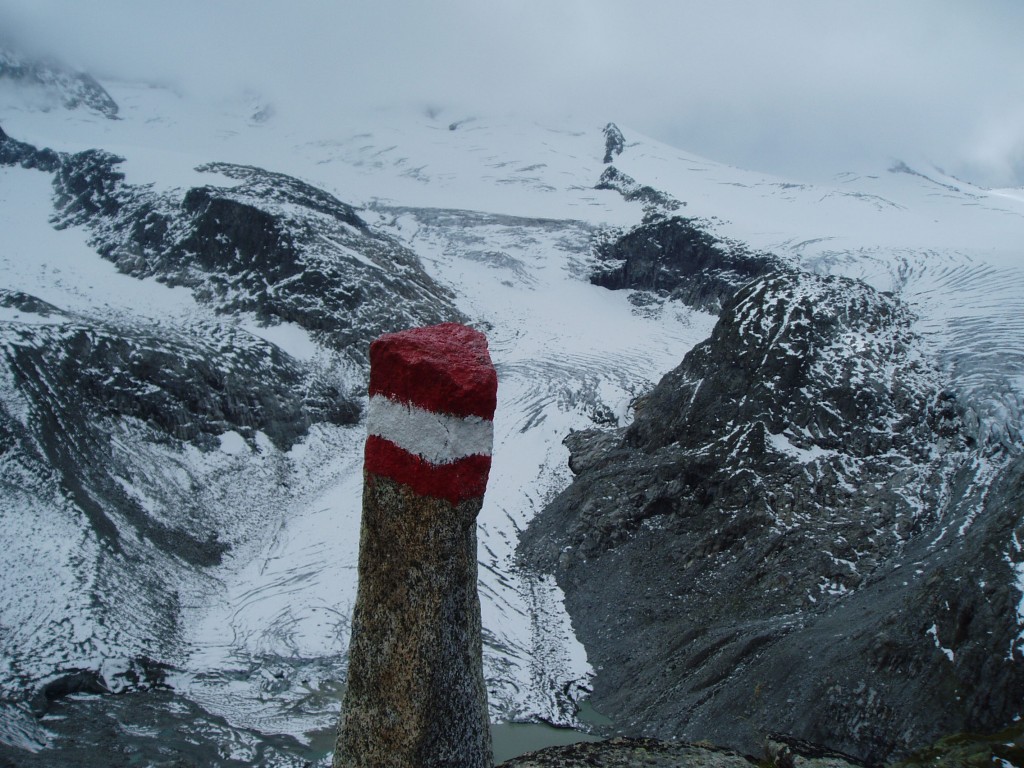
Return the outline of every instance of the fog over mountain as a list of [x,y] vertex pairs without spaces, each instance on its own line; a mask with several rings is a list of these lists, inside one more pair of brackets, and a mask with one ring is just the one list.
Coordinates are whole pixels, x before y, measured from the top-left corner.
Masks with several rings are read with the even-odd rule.
[[398,0],[290,6],[269,2],[183,0],[172,4],[107,0],[86,5],[69,0],[1,0],[0,31],[42,51],[55,52],[101,76],[151,79],[217,100],[246,87],[275,104],[282,118],[327,124],[355,104],[379,106],[414,103],[429,107],[555,115],[598,121],[611,116],[658,139],[737,166],[819,181],[837,172],[877,166],[895,158],[932,163],[983,186],[1024,186],[1024,55],[1018,41],[1024,26],[1024,7],[1012,0],[990,0],[967,4],[950,0],[868,1],[852,3],[726,1],[625,3],[612,0],[494,3],[449,0],[423,5]]

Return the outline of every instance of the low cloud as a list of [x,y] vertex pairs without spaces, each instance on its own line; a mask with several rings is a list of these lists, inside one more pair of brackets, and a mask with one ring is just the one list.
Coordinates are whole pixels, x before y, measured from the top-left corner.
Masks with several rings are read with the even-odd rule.
[[745,167],[807,178],[824,178],[847,168],[883,168],[895,158],[931,163],[985,185],[1024,185],[1024,48],[1017,39],[1024,23],[1024,4],[1010,0],[823,3],[817,0],[709,0],[705,2],[574,0],[481,3],[477,0],[313,2],[278,3],[267,0],[179,0],[173,4],[133,0],[0,0],[0,27],[27,44],[50,50],[101,75],[167,81],[204,98],[217,99],[244,88],[264,93],[276,103],[279,112],[330,122],[330,115],[369,107],[402,104],[431,105],[457,113],[500,111],[540,117],[571,115],[588,124],[613,120],[690,151]]

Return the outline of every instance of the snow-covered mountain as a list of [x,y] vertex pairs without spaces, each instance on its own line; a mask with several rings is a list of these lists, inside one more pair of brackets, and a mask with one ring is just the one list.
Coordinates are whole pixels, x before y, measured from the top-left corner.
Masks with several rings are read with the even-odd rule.
[[[380,332],[457,318],[486,331],[500,377],[494,464],[479,529],[486,672],[493,718],[577,725],[576,706],[592,685],[621,727],[675,736],[729,699],[734,674],[722,645],[694,636],[687,647],[666,647],[655,627],[683,605],[672,592],[689,584],[685,568],[665,553],[684,546],[678,525],[708,534],[689,550],[708,564],[701,599],[734,587],[710,578],[744,541],[765,578],[757,597],[735,611],[765,629],[735,664],[777,665],[774,640],[814,617],[834,636],[856,624],[857,600],[871,600],[875,575],[891,590],[897,566],[915,583],[943,573],[892,640],[909,670],[923,655],[991,678],[1007,703],[972,707],[883,743],[893,753],[957,727],[998,727],[1013,718],[1024,634],[1024,557],[1018,480],[1024,389],[1024,191],[983,189],[903,163],[815,187],[724,166],[611,126],[549,125],[513,118],[398,109],[346,116],[329,125],[303,125],[249,95],[215,108],[145,83],[96,81],[6,54],[0,61],[0,340],[0,504],[4,533],[0,739],[25,765],[90,764],[81,745],[106,743],[148,761],[204,753],[211,764],[301,765],[327,753],[340,704],[358,539],[365,346]],[[863,722],[860,748],[904,715],[843,677],[829,706]],[[798,567],[769,555],[752,531],[784,532],[818,551],[822,526],[848,543]],[[716,550],[717,529],[757,501],[761,516]],[[943,603],[956,580],[973,581],[967,620]],[[666,569],[658,575],[623,568],[642,549]],[[744,467],[766,482],[722,491],[725,477]],[[815,368],[797,382],[782,373],[793,358]],[[778,726],[827,737],[797,717],[779,717]],[[683,680],[720,675],[686,700]],[[964,556],[939,555],[961,545],[985,573],[968,571]],[[648,706],[667,695],[685,701],[685,710]],[[716,399],[700,400],[699,381],[715,378]],[[805,505],[827,475],[831,498]],[[685,471],[693,477],[670,493],[657,490]],[[531,548],[516,556],[521,535],[534,520]],[[676,503],[718,472],[713,489]],[[978,696],[951,683],[950,696]]]

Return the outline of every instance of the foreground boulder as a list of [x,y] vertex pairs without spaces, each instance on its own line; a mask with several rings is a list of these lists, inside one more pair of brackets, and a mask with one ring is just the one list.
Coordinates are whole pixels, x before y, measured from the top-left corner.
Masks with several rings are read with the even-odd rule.
[[775,768],[852,768],[861,765],[847,756],[794,740],[774,737],[767,740],[764,750],[765,758],[760,760],[705,743],[667,742],[649,738],[618,738],[596,743],[580,743],[562,747],[549,748],[530,753],[503,763],[501,768],[588,768],[595,765],[604,768],[630,768],[642,766],[672,768],[747,768],[760,765]]

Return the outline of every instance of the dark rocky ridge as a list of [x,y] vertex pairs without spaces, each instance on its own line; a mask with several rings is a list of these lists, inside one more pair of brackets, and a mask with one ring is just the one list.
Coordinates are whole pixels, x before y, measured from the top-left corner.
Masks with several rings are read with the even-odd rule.
[[628,175],[620,171],[612,165],[615,157],[621,155],[625,149],[625,138],[620,129],[613,123],[608,123],[603,130],[605,138],[605,154],[602,162],[610,167],[606,167],[594,189],[617,191],[626,200],[632,202],[637,201],[642,203],[645,220],[660,218],[670,215],[685,204],[671,196],[648,185],[642,185]]
[[22,748],[0,741],[0,768],[109,768],[113,766],[152,766],[156,768],[251,768],[255,766],[273,766],[277,768],[309,768],[318,763],[319,751],[289,735],[267,734],[236,726],[170,690],[157,689],[113,696],[83,695],[55,700],[44,719],[35,723],[28,715],[20,724]]
[[608,122],[602,131],[605,137],[605,154],[603,159],[603,163],[608,164],[613,162],[615,156],[621,155],[625,147],[625,139],[620,129],[614,123]]
[[264,323],[294,322],[358,365],[365,365],[368,343],[385,332],[464,319],[452,303],[450,291],[438,285],[424,271],[415,254],[394,239],[370,230],[351,206],[298,179],[252,167],[211,162],[199,169],[229,178],[235,185],[195,187],[185,192],[157,193],[152,187],[128,184],[118,167],[122,158],[97,149],[65,156],[0,135],[0,163],[54,172],[55,227],[85,226],[95,249],[128,275],[191,288],[196,297],[223,312],[252,312]]
[[956,731],[996,729],[1013,720],[1024,692],[1014,567],[1024,556],[1011,542],[1023,540],[1024,460],[977,451],[942,378],[919,353],[907,311],[894,299],[851,280],[782,271],[757,278],[726,299],[716,330],[637,405],[635,423],[618,433],[576,433],[568,438],[576,481],[529,525],[519,549],[527,563],[558,576],[577,632],[597,672],[592,702],[623,733],[706,740],[752,753],[768,730],[789,733],[877,763]]
[[689,306],[717,313],[725,301],[742,285],[753,278],[788,268],[772,254],[752,252],[742,245],[717,238],[698,220],[674,216],[669,218],[656,217],[622,235],[600,244],[597,249],[598,264],[591,277],[591,283],[611,289],[635,289],[653,292],[664,297],[681,300]]
[[596,766],[604,768],[632,768],[642,766],[670,768],[750,768],[755,765],[764,768],[856,768],[862,765],[851,757],[807,743],[773,734],[765,741],[762,758],[757,758],[707,744],[665,741],[648,738],[629,738],[619,737],[595,743],[580,743],[563,747],[555,747],[539,750],[502,763],[500,768],[582,768]]
[[595,189],[616,191],[620,193],[624,199],[631,202],[637,201],[642,202],[646,218],[664,217],[686,205],[671,196],[648,185],[641,185],[634,179],[613,166],[609,166],[603,172]]
[[37,169],[48,172],[53,172],[59,167],[61,160],[59,153],[49,149],[37,149],[32,145],[10,138],[0,126],[0,165],[19,166],[28,169]]
[[596,743],[584,743],[535,751],[500,764],[502,768],[632,768],[636,766],[645,766],[665,768],[752,768],[756,763],[751,759],[731,751],[683,743],[670,743],[651,739],[618,738]]

